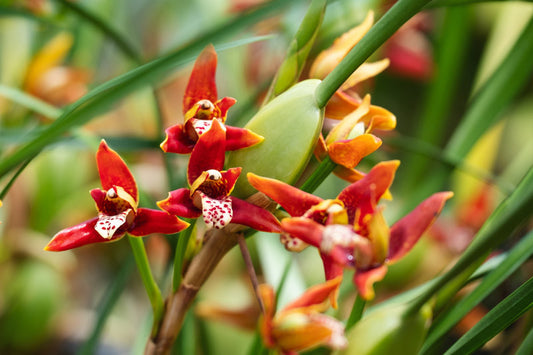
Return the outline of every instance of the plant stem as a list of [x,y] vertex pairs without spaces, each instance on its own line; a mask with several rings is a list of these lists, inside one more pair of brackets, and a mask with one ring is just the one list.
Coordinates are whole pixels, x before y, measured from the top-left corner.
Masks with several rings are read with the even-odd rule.
[[511,195],[499,205],[496,210],[478,233],[472,243],[466,250],[461,257],[451,269],[439,278],[427,289],[409,305],[408,312],[416,312],[438,292],[451,281],[460,275],[464,275],[464,271],[471,265],[475,263],[481,263],[488,255],[490,251],[500,243],[519,225],[533,214],[533,168],[530,168],[528,172]]
[[303,191],[311,193],[316,189],[335,168],[338,165],[334,162],[333,162],[329,156],[326,156],[320,163],[320,164],[315,170],[312,174],[303,184],[300,188]]
[[259,284],[248,247],[247,247],[245,239],[242,233],[238,233],[237,238],[238,243],[250,278],[254,291],[256,297],[262,313],[264,313],[264,306],[259,294]]
[[349,76],[389,38],[406,22],[426,5],[431,0],[398,0],[352,49],[342,60],[336,68],[327,75],[317,88],[315,93],[318,106],[321,108],[325,107],[328,101]]
[[173,283],[172,281],[173,292],[176,292],[181,282],[182,278],[182,272],[184,260],[185,255],[188,243],[191,235],[195,229],[196,219],[183,219],[191,225],[182,231],[178,235],[178,240],[175,252],[173,267],[174,267],[173,274]]
[[164,309],[164,304],[161,292],[152,274],[145,248],[142,238],[128,236],[128,240],[132,249],[137,266],[144,286],[147,292],[153,311],[153,319],[152,336],[156,335],[158,331],[160,322],[162,318]]
[[353,304],[352,309],[346,324],[346,331],[353,327],[361,318],[366,304],[366,301],[358,294],[356,294],[356,297]]

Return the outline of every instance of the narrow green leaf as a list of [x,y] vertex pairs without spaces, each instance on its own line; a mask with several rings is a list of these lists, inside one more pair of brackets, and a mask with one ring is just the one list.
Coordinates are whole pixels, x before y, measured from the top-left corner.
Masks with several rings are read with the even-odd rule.
[[533,353],[533,328],[531,328],[525,338],[521,345],[518,349],[515,355],[529,355]]
[[533,232],[529,232],[519,243],[514,246],[500,266],[487,275],[475,290],[470,293],[462,299],[451,309],[437,319],[430,329],[427,339],[421,351],[421,354],[428,354],[433,353],[433,349],[439,339],[444,335],[472,309],[478,304],[487,296],[524,262],[533,254]]
[[469,247],[463,253],[455,265],[424,291],[422,295],[411,304],[411,309],[414,313],[419,309],[447,284],[458,276],[465,277],[469,277],[463,273],[468,268],[475,263],[481,264],[484,259],[488,256],[489,252],[507,238],[518,226],[532,215],[533,211],[533,168],[530,168],[528,172],[511,195],[501,203],[485,223]]
[[56,119],[62,114],[61,110],[41,100],[18,89],[10,87],[0,84],[0,95],[14,102],[46,117],[52,119]]
[[[425,7],[429,8],[433,8],[451,6],[458,6],[487,2],[505,2],[514,1],[512,0],[433,0]],[[522,0],[527,2],[531,2],[533,0]]]
[[465,334],[450,348],[445,353],[445,355],[460,354],[469,354],[480,347],[493,337],[506,328],[533,306],[533,278],[531,278],[523,284],[515,291],[487,313],[476,325]]
[[180,66],[193,60],[203,47],[210,43],[217,43],[239,30],[255,23],[259,20],[286,6],[291,3],[284,0],[273,0],[256,9],[238,17],[206,33],[194,41],[177,50],[141,66],[101,85],[94,89],[75,103],[67,107],[62,115],[51,125],[37,137],[27,144],[14,152],[0,162],[0,177],[2,177],[13,168],[49,144],[55,141],[71,128],[82,125],[98,115],[105,112],[120,99],[142,86],[155,83],[164,75]]
[[275,78],[270,88],[264,103],[266,103],[286,90],[297,82],[304,67],[306,60],[315,40],[321,25],[324,16],[327,0],[313,0],[296,34],[291,43],[286,57],[279,68]]

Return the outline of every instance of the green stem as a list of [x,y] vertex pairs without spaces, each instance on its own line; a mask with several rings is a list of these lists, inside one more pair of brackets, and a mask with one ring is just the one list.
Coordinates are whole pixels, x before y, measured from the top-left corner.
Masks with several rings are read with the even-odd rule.
[[390,9],[368,32],[352,49],[342,60],[336,68],[328,74],[316,89],[316,97],[318,106],[321,108],[325,107],[328,101],[352,73],[367,59],[408,20],[423,8],[431,0],[399,0]]
[[363,298],[358,294],[357,294],[353,304],[352,309],[346,324],[346,331],[353,327],[361,318],[365,307],[366,303],[365,299]]
[[322,160],[319,166],[315,170],[312,174],[303,184],[300,188],[303,191],[311,193],[320,185],[335,168],[338,165],[334,162],[333,162],[329,156],[326,156],[326,158]]
[[12,177],[1,192],[0,193],[0,200],[4,198],[11,187],[15,181],[33,159],[36,155],[35,155],[26,160],[19,168]]
[[143,241],[141,238],[128,236],[128,240],[132,249],[137,266],[144,286],[147,292],[153,311],[153,319],[152,336],[156,335],[163,315],[164,305],[163,299],[161,295],[161,292],[152,274]]
[[519,225],[530,217],[533,212],[533,168],[530,168],[528,172],[511,195],[507,199],[503,201],[478,233],[475,239],[452,268],[438,279],[418,297],[410,304],[408,312],[416,312],[438,292],[450,282],[460,275],[464,275],[464,271],[471,265],[477,263],[481,263],[488,255],[491,250],[499,244]]
[[185,255],[190,238],[192,234],[195,229],[195,224],[198,219],[183,219],[190,224],[190,226],[178,234],[178,240],[175,253],[174,259],[173,282],[172,281],[173,292],[176,292],[178,290],[181,283],[183,267]]

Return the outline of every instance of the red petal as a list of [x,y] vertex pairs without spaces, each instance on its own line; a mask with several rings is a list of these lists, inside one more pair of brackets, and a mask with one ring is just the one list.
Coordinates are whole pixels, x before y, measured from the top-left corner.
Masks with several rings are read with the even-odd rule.
[[[394,178],[395,172],[399,165],[399,161],[394,161],[380,162],[370,170],[371,171],[360,180],[348,186],[339,194],[338,198],[344,203],[347,210],[350,221],[352,224],[356,209],[363,211],[362,217],[369,211],[373,210],[373,205],[376,204],[383,195],[390,187]],[[375,187],[372,189],[368,188],[371,186]]]
[[373,283],[380,281],[384,278],[386,274],[388,269],[386,265],[380,265],[378,267],[366,270],[357,270],[354,276],[353,281],[358,290],[359,294],[366,300],[370,300],[374,298],[375,294],[373,287]]
[[236,99],[229,97],[225,97],[215,102],[214,101],[215,106],[219,108],[222,121],[223,122],[225,122],[227,114],[227,111],[236,103]]
[[223,178],[226,182],[226,196],[231,194],[233,190],[237,180],[240,175],[242,168],[241,167],[237,167],[235,168],[231,168],[224,172],[220,172]]
[[138,195],[136,183],[133,176],[125,163],[119,155],[113,150],[109,148],[103,139],[96,154],[97,165],[103,190],[108,190],[115,185],[122,187],[137,203],[138,199]]
[[[319,306],[320,309],[326,301],[330,301],[334,308],[336,308],[336,298],[337,294],[342,278],[338,277],[321,284],[314,286],[310,288],[301,296],[297,299],[286,306],[283,310],[283,312],[293,309],[298,308],[314,306]],[[325,309],[319,311],[322,311],[328,308],[330,304],[327,304]]]
[[231,222],[232,223],[240,224],[248,226],[259,231],[275,233],[281,233],[282,231],[280,223],[272,214],[264,209],[252,204],[234,197],[230,197],[232,201],[233,215]]
[[220,171],[223,168],[225,156],[225,132],[221,124],[217,119],[213,119],[211,127],[209,130],[200,136],[190,156],[187,174],[189,184],[192,185],[196,179],[200,176],[202,172],[212,169]]
[[96,205],[98,212],[104,211],[103,210],[103,203],[105,199],[106,193],[107,192],[100,189],[92,189],[90,192],[90,193],[96,204]]
[[185,188],[181,188],[170,192],[168,198],[164,200],[156,202],[158,206],[165,211],[173,215],[188,218],[196,218],[202,215],[202,211],[196,207],[190,197],[190,190]]
[[261,177],[252,173],[248,173],[247,176],[249,182],[254,188],[268,196],[279,204],[292,216],[301,216],[311,207],[323,201],[322,199],[318,197],[300,190],[297,188],[275,179]]
[[207,99],[213,103],[218,99],[215,77],[216,75],[217,55],[213,46],[210,44],[200,53],[195,63],[186,88],[183,103],[183,112],[184,114],[197,102],[203,99]]
[[125,234],[123,233],[119,233],[110,239],[105,239],[98,234],[95,229],[95,225],[98,220],[98,217],[96,217],[70,228],[65,229],[57,233],[43,250],[49,251],[63,251],[83,246],[89,244],[107,242],[119,239]]
[[422,235],[431,225],[438,216],[446,201],[453,196],[453,192],[441,192],[432,195],[425,200],[407,215],[393,225],[390,231],[389,253],[387,262],[392,263],[402,258],[406,253],[410,251]]
[[315,247],[320,248],[323,237],[324,226],[310,219],[302,217],[285,218],[281,222],[282,229],[289,234]]
[[139,208],[135,217],[133,227],[128,232],[134,236],[143,236],[154,233],[171,234],[177,233],[189,226],[189,224],[166,212],[143,208]]
[[334,142],[329,145],[328,148],[329,155],[334,162],[347,168],[354,168],[366,156],[377,150],[382,145],[381,139],[371,134],[363,134],[353,139]]
[[188,136],[184,131],[184,127],[182,124],[178,124],[165,129],[166,137],[160,146],[163,151],[168,153],[187,154],[191,153],[194,147],[195,143]]
[[262,136],[258,135],[247,129],[236,127],[226,126],[226,150],[230,151],[244,148],[252,146],[261,142],[265,139]]
[[324,254],[319,255],[321,256],[323,262],[325,275],[326,280],[330,280],[343,275],[344,266],[339,264],[333,260],[334,259],[329,256]]

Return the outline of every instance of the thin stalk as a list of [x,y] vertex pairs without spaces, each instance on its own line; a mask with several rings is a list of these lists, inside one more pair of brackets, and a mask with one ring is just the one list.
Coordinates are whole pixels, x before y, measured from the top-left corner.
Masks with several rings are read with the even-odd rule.
[[23,106],[48,118],[54,120],[58,118],[62,114],[62,110],[57,108],[50,104],[24,92],[18,89],[14,88],[1,84],[0,85],[0,95],[13,101]]
[[516,189],[507,199],[503,201],[478,233],[475,239],[452,268],[438,279],[427,289],[409,305],[408,312],[416,312],[437,293],[450,282],[460,275],[464,275],[464,271],[472,264],[482,262],[488,255],[491,250],[499,244],[515,229],[523,222],[529,218],[533,212],[533,168],[530,168],[526,175],[519,184]]
[[176,292],[178,289],[182,279],[182,274],[184,259],[187,247],[192,233],[195,228],[195,226],[197,219],[183,219],[191,225],[182,231],[178,235],[178,240],[175,253],[173,267],[174,267],[173,274],[173,283],[172,281],[173,292]]
[[356,298],[355,298],[353,306],[345,327],[346,331],[347,331],[351,328],[361,319],[364,309],[366,305],[366,300],[363,298],[358,294],[356,294]]
[[250,276],[250,280],[252,284],[256,298],[260,307],[261,313],[264,313],[264,306],[259,294],[259,284],[258,280],[253,264],[250,253],[246,244],[245,238],[242,233],[237,234],[237,239],[249,276]]
[[3,189],[0,193],[0,200],[5,198],[6,195],[9,190],[18,177],[24,170],[35,157],[37,155],[35,155],[26,160],[18,169]]
[[338,165],[334,162],[333,162],[329,156],[326,156],[320,163],[320,164],[315,170],[312,174],[303,184],[300,188],[303,191],[311,193],[324,181],[335,168]]
[[141,238],[128,236],[128,240],[132,249],[134,256],[143,284],[145,288],[151,304],[153,312],[153,326],[151,335],[154,336],[157,334],[164,309],[164,304],[161,292],[152,274],[143,240]]
[[[292,265],[293,259],[294,258],[290,257],[287,260],[285,265],[276,291],[276,295],[280,295],[286,283],[287,278]],[[276,305],[278,305],[279,299],[277,296],[276,301]]]
[[354,71],[367,59],[408,20],[423,8],[431,0],[398,0],[352,49],[342,60],[333,71],[330,72],[318,86],[315,94],[319,108],[325,107],[328,101]]

